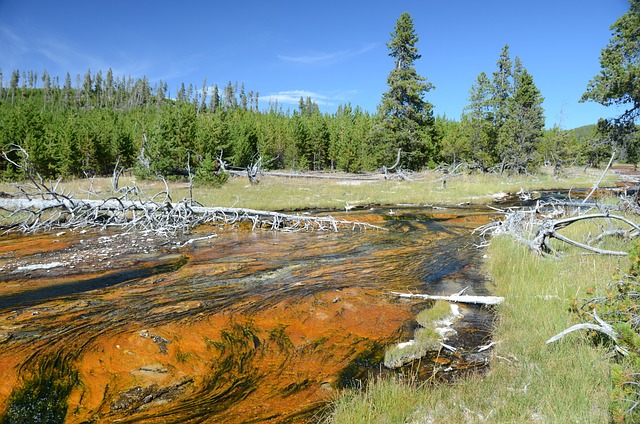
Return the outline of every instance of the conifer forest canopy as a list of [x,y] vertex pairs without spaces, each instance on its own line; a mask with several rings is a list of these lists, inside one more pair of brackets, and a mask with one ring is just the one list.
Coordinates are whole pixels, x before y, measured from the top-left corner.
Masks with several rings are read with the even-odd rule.
[[[0,68],[0,146],[20,145],[44,178],[110,175],[117,164],[141,177],[171,176],[183,170],[209,167],[214,160],[223,160],[228,166],[246,168],[258,155],[269,169],[322,170],[353,172],[375,171],[394,162],[401,151],[400,165],[407,170],[418,171],[444,164],[465,163],[473,170],[500,172],[531,172],[540,166],[599,165],[617,148],[619,159],[636,163],[638,154],[634,120],[637,114],[637,88],[634,82],[637,52],[629,35],[638,27],[638,2],[633,0],[631,10],[612,26],[614,37],[601,56],[603,72],[590,83],[582,100],[606,104],[633,102],[633,107],[623,116],[626,130],[620,131],[619,119],[571,130],[556,127],[545,129],[543,96],[524,64],[506,45],[497,54],[496,67],[480,74],[469,90],[468,103],[459,121],[433,115],[434,106],[428,100],[429,92],[437,88],[416,71],[415,64],[421,57],[411,15],[405,12],[398,19],[387,46],[392,60],[386,86],[375,114],[348,103],[338,106],[336,113],[322,113],[315,102],[301,97],[297,109],[285,109],[275,102],[261,111],[258,106],[259,92],[248,91],[243,83],[229,81],[224,87],[208,86],[205,78],[201,87],[181,84],[172,98],[166,82],[115,75],[112,70],[89,70],[83,75],[52,76],[45,70],[14,70],[5,76]],[[0,162],[0,174],[4,180],[20,178],[22,171],[9,161]],[[620,72],[607,72],[607,66]],[[604,87],[616,87],[613,93]]]

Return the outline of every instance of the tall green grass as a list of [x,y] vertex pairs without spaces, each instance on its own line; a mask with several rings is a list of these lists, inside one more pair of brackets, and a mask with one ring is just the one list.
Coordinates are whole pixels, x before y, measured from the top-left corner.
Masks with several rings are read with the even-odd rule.
[[[608,350],[593,345],[582,333],[572,333],[554,344],[546,345],[546,340],[577,322],[577,317],[569,312],[570,300],[582,294],[585,288],[606,284],[618,267],[628,268],[628,258],[585,255],[573,249],[564,249],[565,257],[557,260],[538,257],[509,238],[496,238],[487,250],[486,271],[492,277],[494,294],[506,297],[505,303],[496,308],[497,320],[493,338],[498,344],[494,347],[489,371],[450,384],[424,385],[408,382],[374,380],[360,391],[351,391],[335,400],[333,410],[325,422],[338,423],[444,423],[477,422],[508,423],[546,422],[553,423],[585,423],[608,422],[611,396],[610,366],[607,360]],[[393,415],[394,421],[386,420]]]

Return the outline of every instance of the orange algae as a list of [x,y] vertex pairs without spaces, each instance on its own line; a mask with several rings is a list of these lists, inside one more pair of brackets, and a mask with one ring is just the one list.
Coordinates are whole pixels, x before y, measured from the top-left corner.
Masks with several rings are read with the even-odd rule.
[[[146,387],[155,384],[161,387],[174,386],[185,380],[191,381],[181,398],[187,398],[198,391],[221,356],[221,333],[228,330],[232,324],[251,325],[262,344],[274,346],[252,360],[253,373],[265,376],[244,400],[225,406],[222,413],[210,421],[239,422],[255,419],[266,419],[267,415],[284,416],[302,412],[315,402],[324,402],[330,399],[337,374],[367,346],[367,341],[392,339],[401,325],[413,315],[405,303],[392,303],[378,291],[350,288],[338,291],[327,291],[300,299],[288,299],[257,313],[198,315],[180,322],[168,323],[155,328],[130,327],[119,335],[99,337],[89,345],[78,365],[83,385],[70,397],[70,423],[93,418],[98,413],[113,419],[121,415],[110,412],[109,407],[119,393],[137,386]],[[163,353],[151,338],[140,336],[145,331],[168,340],[167,353]],[[163,408],[173,409],[180,398],[171,403],[155,405],[149,417],[162,415]],[[277,332],[286,341],[284,349],[275,348],[274,336]],[[276,395],[292,389],[297,383],[300,389],[283,397]]]

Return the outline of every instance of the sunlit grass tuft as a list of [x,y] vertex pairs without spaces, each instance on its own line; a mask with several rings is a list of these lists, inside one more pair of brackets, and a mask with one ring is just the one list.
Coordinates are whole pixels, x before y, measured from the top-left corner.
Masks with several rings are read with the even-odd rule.
[[423,310],[417,315],[416,320],[420,325],[424,327],[428,327],[432,326],[433,322],[442,320],[446,318],[452,314],[451,306],[450,302],[443,300],[436,300],[432,306]]

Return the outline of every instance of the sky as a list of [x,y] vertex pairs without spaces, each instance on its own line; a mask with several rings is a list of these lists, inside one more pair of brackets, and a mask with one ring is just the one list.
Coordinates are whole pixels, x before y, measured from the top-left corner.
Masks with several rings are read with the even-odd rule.
[[481,71],[491,75],[504,45],[508,44],[512,60],[518,55],[543,95],[547,127],[558,125],[565,129],[596,123],[599,118],[615,116],[621,111],[591,102],[578,103],[589,81],[600,72],[599,54],[611,38],[610,25],[630,8],[627,0],[546,0],[524,1],[502,0],[333,0],[311,1],[259,0],[244,1],[84,0],[0,0],[0,67],[6,87],[13,70],[37,72],[40,77],[43,70],[63,81],[68,71],[74,81],[76,75],[112,69],[115,76],[147,77],[152,86],[161,80],[166,82],[173,97],[181,83],[201,88],[206,77],[207,86],[217,85],[221,90],[230,81],[245,85],[245,90],[259,93],[261,110],[276,102],[285,109],[296,109],[300,98],[312,97],[322,112],[333,113],[339,105],[350,104],[374,113],[387,87],[387,77],[394,64],[387,47],[398,18],[405,11],[411,15],[419,39],[416,46],[422,57],[415,62],[416,71],[437,87],[424,96],[433,106],[436,115],[458,120],[468,102],[469,91]]

